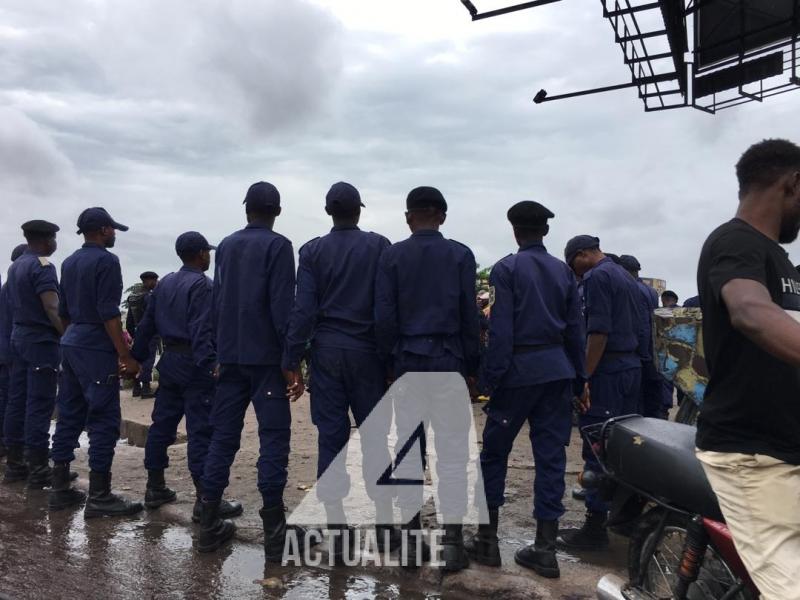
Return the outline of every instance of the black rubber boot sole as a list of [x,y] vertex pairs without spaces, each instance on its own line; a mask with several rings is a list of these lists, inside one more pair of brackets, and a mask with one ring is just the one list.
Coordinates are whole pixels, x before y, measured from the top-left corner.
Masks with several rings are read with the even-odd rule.
[[98,507],[92,507],[88,503],[84,510],[84,518],[88,519],[104,517],[126,517],[136,515],[144,509],[143,503],[133,502],[125,510],[120,510]]
[[51,491],[48,500],[48,510],[51,512],[56,512],[81,505],[86,500],[86,495],[84,492],[77,490],[72,489],[68,490],[53,492]]
[[[234,503],[223,500],[218,511],[218,517],[221,519],[229,519],[238,517],[243,514],[243,506],[237,502]],[[196,524],[200,523],[200,510],[199,503],[196,502],[192,514],[192,522]]]
[[232,540],[235,534],[236,528],[233,524],[227,521],[223,521],[223,526],[221,531],[211,539],[202,539],[202,536],[198,539],[196,547],[197,551],[201,553],[209,553],[217,550]]

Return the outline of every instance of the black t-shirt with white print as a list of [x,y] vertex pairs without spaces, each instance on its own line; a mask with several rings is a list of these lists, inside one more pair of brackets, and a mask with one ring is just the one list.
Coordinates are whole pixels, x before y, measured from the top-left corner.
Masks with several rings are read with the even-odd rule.
[[748,279],[762,283],[769,291],[772,300],[800,321],[800,276],[781,246],[742,220],[734,219],[716,229],[707,239],[701,253],[697,277],[702,309],[705,356],[710,376],[698,424],[697,445],[701,450],[750,454],[764,454],[800,466],[800,369],[783,362],[759,347],[731,326],[730,316],[721,296],[722,287],[733,279]]

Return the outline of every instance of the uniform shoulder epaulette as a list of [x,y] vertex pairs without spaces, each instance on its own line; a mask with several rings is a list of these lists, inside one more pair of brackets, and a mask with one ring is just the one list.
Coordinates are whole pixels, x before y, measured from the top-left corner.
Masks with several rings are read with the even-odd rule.
[[50,265],[50,264],[49,260],[45,257],[38,257],[39,262],[42,267],[45,267]]
[[310,240],[305,243],[300,247],[299,251],[302,251],[309,246],[320,239],[320,237],[319,236]]

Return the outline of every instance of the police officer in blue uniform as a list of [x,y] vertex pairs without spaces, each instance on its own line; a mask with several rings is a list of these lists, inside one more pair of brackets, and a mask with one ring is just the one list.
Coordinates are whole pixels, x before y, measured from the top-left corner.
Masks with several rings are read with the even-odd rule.
[[201,529],[197,545],[199,552],[214,551],[231,538],[235,529],[233,523],[219,517],[221,499],[228,482],[231,465],[239,448],[245,413],[252,401],[259,424],[260,454],[258,464],[258,487],[263,499],[262,517],[266,560],[273,562],[282,560],[287,527],[284,511],[283,494],[287,479],[291,416],[289,402],[304,393],[300,372],[282,372],[281,365],[289,316],[293,302],[295,283],[294,259],[291,241],[273,230],[275,219],[281,212],[280,193],[271,183],[257,182],[250,187],[245,198],[248,226],[224,238],[217,248],[213,295],[213,312],[220,369],[212,416],[213,433],[202,480]]
[[[11,361],[7,410],[4,425],[4,436],[8,450],[5,478],[7,482],[27,478],[29,489],[40,489],[51,484],[51,470],[49,464],[50,424],[55,402],[59,361],[59,339],[63,330],[58,314],[58,282],[56,268],[47,259],[57,250],[56,235],[59,226],[45,221],[37,220],[24,223],[22,229],[29,247],[9,268],[7,283],[7,299],[13,322],[10,345]],[[26,457],[23,463],[23,446]]]
[[639,412],[646,417],[666,419],[666,415],[664,410],[662,377],[655,365],[653,338],[653,311],[659,307],[659,298],[656,290],[642,281],[639,276],[641,268],[639,261],[633,255],[621,255],[620,264],[633,278],[636,283],[640,293],[640,308],[642,335],[646,341],[642,346],[640,355],[642,366],[641,394]]
[[[645,342],[642,333],[639,299],[641,295],[636,283],[624,269],[609,258],[600,250],[599,238],[587,235],[583,235],[570,239],[565,250],[565,261],[583,281],[587,342],[586,358],[587,392],[590,399],[590,408],[580,418],[580,427],[604,421],[612,417],[637,412],[641,385],[641,347]],[[587,518],[581,529],[561,530],[558,542],[563,547],[574,550],[595,550],[604,548],[609,544],[606,526],[608,507],[595,491],[586,491]],[[600,471],[589,445],[584,442],[583,455],[586,471]]]
[[550,231],[547,221],[555,215],[538,202],[524,201],[512,206],[507,215],[520,250],[495,264],[489,277],[494,293],[488,348],[482,364],[481,388],[492,399],[484,409],[488,416],[483,433],[481,467],[490,519],[490,524],[481,525],[468,548],[472,557],[482,564],[500,566],[497,531],[499,507],[503,505],[508,456],[523,424],[529,421],[531,442],[536,470],[534,486],[534,516],[537,521],[535,544],[517,551],[515,561],[545,577],[560,577],[556,554],[558,521],[565,511],[562,501],[565,489],[566,449],[571,435],[573,398],[582,394],[585,382],[585,339],[580,300],[574,275],[567,265],[547,252],[541,240]]
[[[170,463],[166,449],[175,442],[178,424],[185,416],[188,439],[187,460],[196,491],[193,520],[199,523],[201,511],[201,479],[211,437],[210,415],[215,391],[216,351],[211,314],[213,283],[204,273],[210,268],[210,252],[215,249],[200,233],[192,231],[181,234],[176,240],[175,249],[183,264],[179,271],[167,275],[149,297],[146,312],[136,328],[136,336],[131,353],[142,365],[151,359],[155,349],[152,342],[158,336],[163,340],[165,350],[159,362],[159,384],[146,443],[144,464],[148,474],[144,506],[152,510],[177,499],[176,493],[165,485],[164,471]],[[221,517],[235,517],[242,513],[241,503],[223,501],[219,513]]]
[[[311,395],[311,414],[318,431],[318,479],[327,473],[317,486],[317,495],[326,508],[329,529],[344,529],[347,523],[342,502],[351,488],[344,455],[339,456],[350,438],[350,411],[359,428],[371,413],[371,428],[361,430],[363,457],[362,469],[369,496],[376,505],[376,526],[380,547],[397,543],[396,531],[389,525],[392,521],[392,498],[390,486],[376,486],[376,482],[391,461],[387,441],[391,420],[391,411],[373,412],[386,391],[386,367],[378,356],[374,329],[375,279],[379,258],[391,242],[381,235],[360,230],[358,225],[363,205],[358,189],[348,183],[340,182],[332,186],[326,196],[326,211],[333,219],[333,228],[329,234],[310,241],[300,249],[296,298],[289,325],[283,368],[288,371],[298,371],[307,345],[311,343],[310,378],[315,383]],[[338,535],[334,551],[338,554],[343,548],[344,536]],[[379,417],[382,427],[375,426]]]
[[[4,421],[7,401],[11,362],[11,355],[10,348],[13,319],[7,298],[7,283],[3,283],[0,287],[0,460],[6,456],[6,449],[3,439]],[[27,248],[27,244],[20,244],[13,249],[11,256],[12,263],[22,255]]]
[[[140,274],[143,290],[141,297],[137,301],[137,306],[131,306],[133,294],[128,298],[128,312],[126,316],[126,329],[132,338],[136,338],[136,331],[147,309],[150,300],[159,280],[159,275],[152,271],[146,271]],[[153,370],[158,349],[160,345],[159,337],[155,336],[150,339],[146,361],[142,362],[139,377],[135,380],[132,390],[132,396],[144,399],[152,398],[153,394],[151,386]]]
[[[438,229],[446,220],[447,203],[439,190],[431,187],[417,187],[408,194],[406,220],[412,233],[411,237],[390,247],[382,254],[376,280],[376,327],[379,354],[389,362],[393,377],[399,378],[407,372],[425,372],[460,373],[470,382],[473,396],[480,355],[479,320],[475,304],[476,288],[476,265],[472,250],[458,242],[444,238]],[[457,472],[453,471],[454,481],[445,484],[453,493],[453,506],[444,507],[453,514],[445,514],[442,563],[444,571],[456,571],[468,567],[469,561],[464,545],[461,521],[466,511],[466,477],[464,481],[463,507]],[[423,494],[420,487],[405,500],[401,494],[400,506],[407,531],[422,530],[415,494]],[[412,544],[408,556],[411,567],[425,560],[429,549],[423,547],[421,557],[416,554],[416,545]],[[399,430],[408,424],[416,428],[416,423],[403,423],[405,416],[401,407],[395,407]],[[437,442],[444,443],[443,436],[437,436]],[[443,484],[440,468],[440,491]]]
[[85,244],[63,262],[61,270],[61,290],[59,313],[66,330],[61,340],[62,368],[57,401],[58,415],[52,450],[53,467],[53,483],[49,500],[50,510],[59,510],[83,502],[84,494],[69,485],[69,469],[79,437],[84,428],[88,431],[90,479],[89,495],[84,511],[85,518],[132,515],[142,510],[143,506],[111,491],[111,468],[120,430],[120,397],[119,372],[134,378],[140,366],[131,354],[123,336],[120,308],[123,285],[119,259],[107,250],[115,245],[117,231],[127,231],[128,227],[116,222],[104,208],[92,207],[83,211],[78,218],[78,233],[83,235]]

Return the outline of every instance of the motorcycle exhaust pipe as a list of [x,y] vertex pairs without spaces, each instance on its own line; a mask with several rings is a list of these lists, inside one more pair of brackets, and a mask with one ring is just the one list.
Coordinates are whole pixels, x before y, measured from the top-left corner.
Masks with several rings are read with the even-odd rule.
[[627,587],[627,583],[619,577],[614,575],[605,575],[599,582],[597,586],[596,592],[598,600],[627,600],[621,591]]

